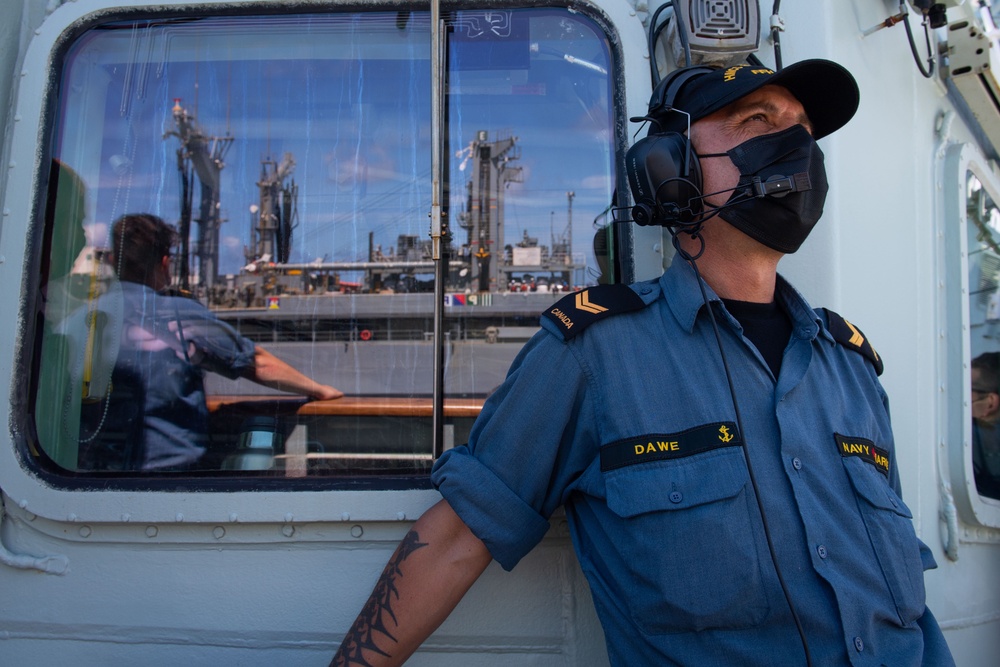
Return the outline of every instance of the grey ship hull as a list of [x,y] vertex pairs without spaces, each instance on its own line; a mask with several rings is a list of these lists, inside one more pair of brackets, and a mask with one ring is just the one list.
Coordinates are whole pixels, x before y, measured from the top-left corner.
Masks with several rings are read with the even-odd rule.
[[[320,296],[282,296],[271,307],[217,310],[219,317],[232,323],[243,333],[317,381],[337,387],[349,395],[378,396],[431,396],[434,352],[432,336],[433,294],[333,294]],[[476,296],[487,304],[458,305],[461,300],[453,297],[445,311],[445,391],[448,396],[484,397],[502,382],[513,359],[530,336],[538,331],[538,316],[562,295],[549,293],[500,293]],[[209,394],[260,396],[275,392],[245,380],[232,381],[213,375],[206,379]]]

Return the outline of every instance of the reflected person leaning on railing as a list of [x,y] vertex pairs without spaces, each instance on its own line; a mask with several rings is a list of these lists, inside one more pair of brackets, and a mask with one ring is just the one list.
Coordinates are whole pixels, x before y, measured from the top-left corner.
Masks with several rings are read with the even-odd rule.
[[198,301],[171,289],[171,251],[177,238],[173,227],[151,214],[128,214],[118,219],[112,227],[109,262],[118,279],[115,285],[71,317],[63,326],[80,337],[86,330],[92,374],[100,375],[100,365],[112,366],[110,387],[102,395],[84,396],[81,412],[78,469],[87,470],[185,471],[199,468],[211,444],[204,378],[209,371],[233,379],[242,377],[263,385],[321,401],[343,397],[339,389],[316,382],[222,322]]

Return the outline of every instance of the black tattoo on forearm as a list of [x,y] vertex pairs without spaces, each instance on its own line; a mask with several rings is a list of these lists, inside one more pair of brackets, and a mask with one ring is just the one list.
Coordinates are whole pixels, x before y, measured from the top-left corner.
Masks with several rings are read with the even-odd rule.
[[413,552],[428,544],[419,541],[419,535],[411,529],[403,539],[383,571],[370,597],[351,628],[347,633],[338,651],[331,662],[329,667],[346,667],[350,665],[359,665],[363,667],[372,667],[363,654],[365,650],[388,657],[392,655],[376,644],[377,635],[383,635],[393,642],[397,641],[386,625],[387,618],[391,618],[394,627],[398,624],[392,605],[399,597],[396,581],[402,574],[400,566]]

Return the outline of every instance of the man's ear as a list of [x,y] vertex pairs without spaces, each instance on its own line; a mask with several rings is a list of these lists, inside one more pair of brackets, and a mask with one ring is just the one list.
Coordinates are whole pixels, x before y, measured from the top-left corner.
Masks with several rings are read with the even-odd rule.
[[987,412],[988,415],[997,415],[1000,411],[1000,394],[993,392],[989,392],[986,397],[988,409]]

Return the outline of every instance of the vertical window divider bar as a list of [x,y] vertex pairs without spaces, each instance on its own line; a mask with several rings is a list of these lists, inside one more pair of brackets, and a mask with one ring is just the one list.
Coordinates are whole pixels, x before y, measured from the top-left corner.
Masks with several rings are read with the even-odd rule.
[[430,0],[431,38],[431,167],[432,193],[430,234],[432,241],[432,258],[435,264],[433,327],[433,346],[432,433],[433,459],[439,458],[443,452],[444,352],[444,327],[443,316],[447,262],[443,248],[442,191],[442,115],[444,91],[442,70],[444,38],[444,26],[440,16],[440,0]]

